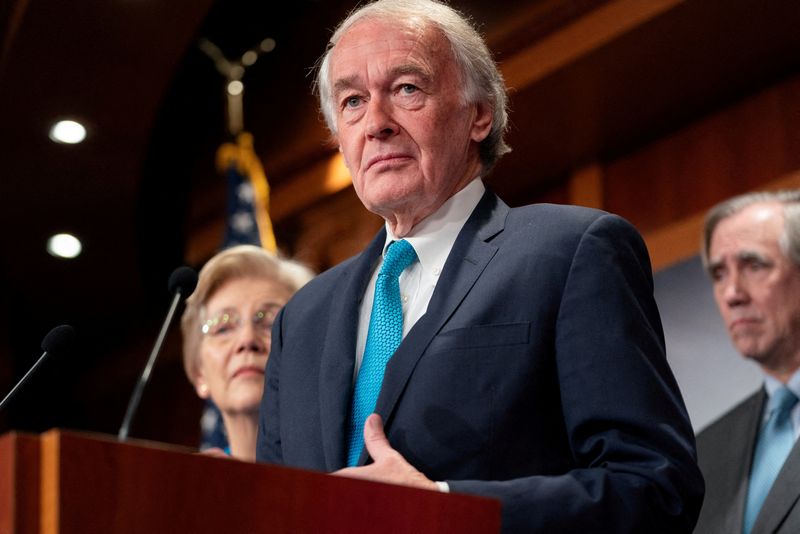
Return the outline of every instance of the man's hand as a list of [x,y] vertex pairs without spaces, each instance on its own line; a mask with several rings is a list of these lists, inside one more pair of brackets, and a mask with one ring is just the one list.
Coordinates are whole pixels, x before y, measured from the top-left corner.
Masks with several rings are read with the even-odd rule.
[[226,453],[223,449],[216,447],[212,447],[199,452],[198,454],[214,457],[221,458],[231,459],[231,456]]
[[390,445],[385,435],[382,418],[373,412],[366,420],[364,430],[364,438],[365,446],[374,463],[366,466],[345,468],[335,472],[334,475],[384,482],[437,491],[438,489],[436,483],[428,479],[410,464],[395,450]]

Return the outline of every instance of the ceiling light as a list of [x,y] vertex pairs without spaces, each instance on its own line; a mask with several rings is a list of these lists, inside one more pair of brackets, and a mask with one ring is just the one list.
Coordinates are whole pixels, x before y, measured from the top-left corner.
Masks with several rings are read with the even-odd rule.
[[254,64],[258,58],[258,54],[252,50],[248,50],[243,54],[241,59],[241,63],[246,66],[250,66]]
[[76,144],[82,142],[86,136],[86,130],[84,126],[76,121],[68,120],[63,120],[54,124],[51,129],[49,135],[50,139],[56,142],[68,144]]
[[243,92],[244,88],[242,81],[235,80],[230,82],[227,86],[227,92],[232,96],[237,96]]
[[82,252],[82,243],[74,236],[67,233],[60,233],[49,238],[47,244],[47,250],[52,256],[62,258],[71,259],[77,257]]
[[265,38],[260,44],[260,49],[264,52],[268,53],[274,50],[276,46],[276,41],[271,38]]

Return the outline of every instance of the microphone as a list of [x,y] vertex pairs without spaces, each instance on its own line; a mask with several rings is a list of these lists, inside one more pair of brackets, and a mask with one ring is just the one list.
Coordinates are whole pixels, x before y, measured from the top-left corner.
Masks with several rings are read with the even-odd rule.
[[169,278],[168,285],[169,292],[173,295],[172,302],[158,337],[152,350],[146,365],[140,376],[136,386],[129,401],[123,421],[118,434],[118,439],[125,442],[128,437],[130,424],[139,404],[143,390],[149,379],[153,366],[163,344],[166,334],[178,305],[180,301],[188,297],[194,290],[197,284],[198,277],[194,270],[185,265],[174,270]]
[[75,339],[75,331],[70,325],[61,325],[52,329],[44,338],[41,344],[43,354],[16,385],[12,389],[0,403],[0,411],[4,407],[33,373],[45,360],[50,354],[59,353],[63,354],[68,352]]

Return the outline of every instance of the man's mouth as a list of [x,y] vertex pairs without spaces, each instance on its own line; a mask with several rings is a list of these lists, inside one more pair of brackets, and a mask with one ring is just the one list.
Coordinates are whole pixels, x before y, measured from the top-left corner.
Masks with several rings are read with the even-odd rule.
[[368,170],[374,166],[387,165],[395,163],[399,163],[410,159],[410,156],[402,153],[386,153],[388,154],[383,154],[370,158],[367,165],[366,170]]

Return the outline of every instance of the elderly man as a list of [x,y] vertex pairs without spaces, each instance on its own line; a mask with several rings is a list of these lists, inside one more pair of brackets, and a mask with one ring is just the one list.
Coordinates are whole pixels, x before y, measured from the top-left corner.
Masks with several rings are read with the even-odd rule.
[[503,530],[535,532],[691,532],[704,488],[695,460],[693,436],[679,391],[666,362],[660,320],[652,295],[650,264],[642,240],[628,223],[604,212],[574,207],[539,205],[511,209],[483,185],[482,178],[505,152],[506,96],[502,79],[482,38],[457,11],[432,0],[380,0],[356,10],[336,29],[317,75],[321,107],[353,178],[354,189],[367,209],[385,218],[385,227],[362,253],[324,273],[299,292],[276,319],[262,405],[257,457],[262,461],[432,489],[489,496],[503,501]]
[[753,193],[733,198],[718,205],[709,212],[705,223],[703,257],[712,280],[715,299],[734,345],[743,356],[755,362],[764,374],[764,386],[698,435],[698,450],[700,465],[707,482],[707,495],[697,528],[697,533],[800,533],[800,447],[794,446],[800,429],[800,406],[797,402],[800,391],[800,351],[800,190],[773,193]]

